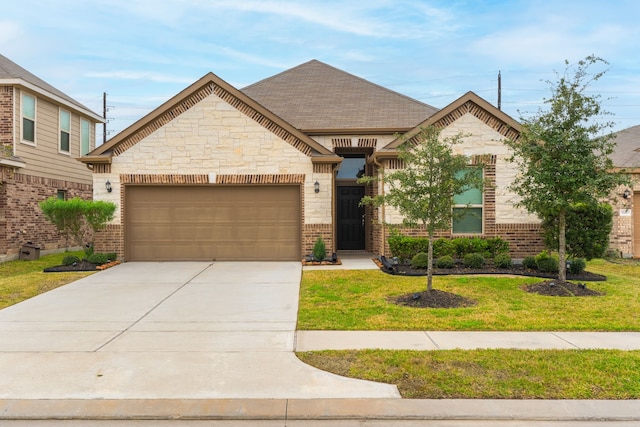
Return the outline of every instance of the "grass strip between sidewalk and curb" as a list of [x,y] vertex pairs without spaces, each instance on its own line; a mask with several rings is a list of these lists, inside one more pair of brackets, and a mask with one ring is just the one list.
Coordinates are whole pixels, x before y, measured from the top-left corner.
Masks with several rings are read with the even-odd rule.
[[600,296],[578,297],[551,297],[525,292],[522,286],[542,281],[538,278],[513,276],[434,276],[434,289],[453,293],[475,301],[477,305],[469,307],[437,309],[411,308],[395,304],[391,300],[399,296],[423,291],[426,286],[426,277],[411,277],[395,276],[373,270],[305,271],[301,282],[298,330],[414,330],[469,331],[640,331],[640,263],[616,264],[602,260],[594,260],[587,265],[589,271],[607,276],[606,282],[588,282],[587,286],[604,294]]
[[80,258],[84,257],[84,251],[66,252],[43,256],[36,260],[18,260],[0,263],[0,309],[7,307],[92,274],[92,272],[43,273],[44,268],[62,264],[63,257],[70,255],[74,255]]
[[383,350],[342,351],[325,351],[298,353],[297,355],[303,362],[323,370],[347,377],[392,384],[396,385],[404,398],[421,399],[582,399],[619,400],[640,398],[640,351],[600,350],[498,350],[397,351]]

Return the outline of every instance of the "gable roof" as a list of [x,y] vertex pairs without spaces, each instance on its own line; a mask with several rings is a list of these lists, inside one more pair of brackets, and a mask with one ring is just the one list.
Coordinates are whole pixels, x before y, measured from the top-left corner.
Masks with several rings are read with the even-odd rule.
[[615,137],[614,141],[616,145],[614,151],[610,157],[615,167],[626,168],[640,168],[640,124],[614,133]]
[[0,54],[0,84],[15,85],[22,86],[40,94],[52,100],[72,108],[91,118],[96,122],[104,122],[104,119],[79,102],[75,100],[12,61]]
[[405,132],[436,112],[436,108],[343,71],[316,60],[313,60],[243,88],[242,92],[259,102],[273,112],[307,134],[388,133]]
[[425,126],[435,126],[439,128],[444,128],[459,118],[468,113],[473,115],[506,138],[517,139],[522,126],[515,120],[485,100],[474,93],[470,91],[422,122],[408,132],[392,141],[382,149],[374,153],[374,157],[395,157],[397,154],[397,149],[400,145],[416,136]]
[[196,105],[208,96],[214,94],[311,158],[313,162],[322,163],[339,163],[341,158],[273,113],[214,74],[210,72],[102,145],[79,160],[85,163],[110,163],[112,157],[122,153],[155,131]]

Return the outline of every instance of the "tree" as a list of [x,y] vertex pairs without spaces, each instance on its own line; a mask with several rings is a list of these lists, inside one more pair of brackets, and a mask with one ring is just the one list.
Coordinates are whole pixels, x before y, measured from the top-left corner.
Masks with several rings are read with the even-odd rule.
[[[363,198],[362,203],[379,205],[383,203],[396,207],[403,216],[405,225],[412,226],[420,224],[425,228],[429,239],[428,246],[427,291],[432,290],[433,254],[433,242],[436,231],[450,229],[453,216],[453,197],[471,188],[480,188],[482,184],[482,173],[469,173],[469,159],[464,156],[453,153],[453,146],[461,142],[462,138],[461,134],[448,138],[440,138],[440,129],[430,126],[421,129],[419,133],[400,146],[398,156],[404,163],[404,167],[386,175],[385,181],[390,187],[383,195]],[[370,176],[360,182],[371,181]]]
[[[505,141],[513,152],[509,160],[519,166],[520,172],[510,188],[522,199],[518,204],[541,218],[551,215],[558,217],[559,282],[566,282],[566,223],[567,213],[572,205],[582,203],[593,205],[610,194],[615,187],[626,182],[623,175],[613,172],[613,164],[609,157],[615,148],[614,135],[604,132],[613,126],[612,121],[602,121],[602,116],[610,114],[602,110],[600,95],[589,95],[587,89],[604,75],[606,71],[591,73],[588,68],[595,65],[609,65],[603,59],[590,55],[573,66],[565,61],[565,72],[554,82],[547,81],[551,90],[551,98],[543,100],[548,106],[547,110],[540,109],[533,117],[521,119],[522,127],[519,138]],[[575,66],[574,75],[568,75]]]

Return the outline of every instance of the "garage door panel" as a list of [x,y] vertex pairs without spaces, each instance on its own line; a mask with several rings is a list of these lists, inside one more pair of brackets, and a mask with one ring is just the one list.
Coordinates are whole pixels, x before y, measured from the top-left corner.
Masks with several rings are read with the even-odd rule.
[[126,251],[125,256],[129,260],[295,260],[300,257],[300,228],[301,218],[299,186],[236,186],[232,187],[214,186],[131,186],[126,189],[125,226]]

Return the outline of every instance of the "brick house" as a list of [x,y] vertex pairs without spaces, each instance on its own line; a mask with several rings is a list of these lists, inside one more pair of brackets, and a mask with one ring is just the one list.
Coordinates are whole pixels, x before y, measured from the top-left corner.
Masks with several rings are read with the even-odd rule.
[[[81,159],[93,169],[94,199],[114,201],[118,206],[115,219],[96,238],[96,250],[116,252],[127,261],[146,260],[296,260],[309,253],[318,235],[324,238],[328,251],[364,251],[387,254],[386,241],[390,225],[401,223],[401,218],[389,208],[363,208],[358,205],[362,195],[384,192],[383,184],[361,185],[355,181],[361,173],[371,174],[400,167],[397,157],[398,135],[416,133],[420,125],[433,124],[443,127],[443,134],[468,134],[459,149],[476,163],[487,164],[483,172],[495,185],[492,189],[474,196],[475,219],[454,225],[442,235],[493,237],[499,235],[510,242],[514,258],[542,250],[538,218],[513,207],[515,196],[506,190],[516,173],[506,161],[508,154],[502,140],[518,137],[518,123],[471,91],[440,110],[314,60],[238,90],[211,72]],[[418,235],[422,230],[404,230]]]
[[65,248],[65,240],[43,216],[38,206],[39,202],[51,196],[66,198],[79,197],[92,198],[92,172],[75,159],[95,149],[95,124],[102,122],[102,118],[65,94],[0,54],[0,261],[16,258],[22,245],[29,241],[40,246],[45,252]]
[[634,126],[615,133],[616,148],[611,157],[615,167],[624,170],[630,174],[632,184],[628,187],[621,187],[612,195],[614,212],[613,229],[610,238],[610,248],[616,250],[622,257],[629,257],[640,258],[640,126]]

